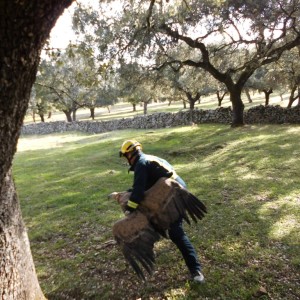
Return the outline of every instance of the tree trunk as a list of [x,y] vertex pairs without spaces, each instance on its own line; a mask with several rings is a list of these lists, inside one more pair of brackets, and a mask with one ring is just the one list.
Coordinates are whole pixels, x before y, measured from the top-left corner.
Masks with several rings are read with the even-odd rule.
[[223,98],[221,97],[220,96],[219,91],[217,91],[218,107],[221,107],[222,102]]
[[191,111],[194,110],[195,104],[200,98],[201,97],[200,93],[197,93],[195,97],[193,97],[191,93],[186,91],[185,92],[185,93],[188,99],[189,105]]
[[0,270],[0,299],[45,299],[39,285],[35,270],[29,245],[27,233],[22,218],[17,195],[10,170],[2,182],[2,190],[0,196],[0,213],[1,217],[0,226],[0,249],[2,250],[0,255],[1,259]]
[[194,110],[195,106],[195,102],[198,100],[194,101],[189,101],[190,106],[189,107],[191,111]]
[[284,100],[283,95],[285,94],[280,93],[281,102],[285,101]]
[[297,98],[298,96],[299,95],[295,96],[295,92],[297,88],[298,87],[294,85],[291,90],[291,93],[289,97],[289,101],[287,107],[287,108],[291,108],[292,106],[292,105]]
[[72,111],[72,120],[70,121],[76,121],[76,111],[78,110],[74,109]]
[[72,110],[63,110],[64,114],[66,115],[67,121],[68,122],[72,122]]
[[270,96],[271,92],[272,94],[273,92],[272,88],[268,90],[263,90],[263,91],[265,95],[265,106],[268,106],[269,104]]
[[230,92],[230,100],[232,103],[233,112],[233,116],[232,120],[231,127],[236,127],[243,126],[244,124],[244,105],[241,99],[241,89],[238,88],[234,86],[229,92]]
[[247,95],[248,103],[252,103],[253,102],[251,98],[250,93],[248,88],[244,89],[245,91],[246,97]]
[[77,109],[75,101],[72,101],[72,121],[76,121],[76,113]]
[[0,172],[0,299],[25,300],[31,300],[44,299],[37,278],[31,254],[27,233],[24,226],[11,172],[12,161],[14,156],[23,121],[29,102],[31,89],[35,79],[41,50],[47,38],[58,17],[63,12],[64,8],[71,4],[73,0],[51,0],[47,1],[31,0],[16,1],[8,0],[1,0],[0,5],[0,39],[1,43],[0,52]]
[[95,118],[95,108],[90,108],[90,116],[92,119],[93,121]]
[[220,91],[217,91],[218,106],[221,107],[222,102],[224,98],[227,93],[228,92],[223,92],[222,96]]
[[147,111],[148,103],[149,102],[145,101],[143,103],[143,109],[144,115],[147,115]]
[[41,121],[41,122],[45,122],[44,115],[45,114],[40,113],[39,114]]

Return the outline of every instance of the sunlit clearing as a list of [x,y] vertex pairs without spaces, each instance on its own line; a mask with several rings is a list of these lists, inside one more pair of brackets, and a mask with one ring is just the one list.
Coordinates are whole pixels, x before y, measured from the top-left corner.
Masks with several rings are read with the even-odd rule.
[[270,232],[270,237],[277,239],[279,239],[283,238],[288,235],[289,235],[294,231],[299,232],[300,230],[300,223],[297,219],[295,215],[291,214],[283,217],[278,220],[278,221],[274,223]]
[[258,179],[262,177],[262,176],[257,175],[259,174],[249,173],[244,174],[246,175],[241,176],[241,178],[246,180],[249,179]]
[[294,127],[287,128],[289,129],[285,132],[290,133],[299,133],[300,129],[300,127],[298,126],[296,126]]
[[112,133],[108,133],[93,135],[89,135],[73,134],[67,133],[69,134],[58,134],[41,136],[25,137],[21,137],[18,142],[17,152],[22,152],[30,150],[52,149],[57,148],[65,147],[67,143],[88,144],[96,143],[100,140],[102,141],[106,139],[111,141],[113,138]]
[[166,293],[165,292],[166,299],[170,300],[173,299],[179,299],[179,297],[185,296],[186,292],[185,289],[181,288],[176,288],[178,289],[171,289],[170,292]]
[[78,141],[84,138],[86,139],[88,137],[84,136],[85,137],[78,135],[68,135],[64,136],[56,135],[48,135],[46,136],[38,136],[32,137],[20,138],[18,144],[17,151],[20,152],[31,150],[50,149],[56,148],[63,147],[65,143],[74,142]]
[[292,235],[296,234],[297,235],[300,230],[300,218],[298,214],[298,216],[294,213],[294,207],[298,205],[298,198],[293,195],[289,195],[276,201],[270,201],[271,198],[266,197],[261,200],[264,201],[268,201],[260,208],[259,213],[262,219],[266,219],[271,218],[273,221],[269,233],[270,238],[279,239]]
[[169,133],[176,132],[179,133],[177,132],[183,133],[188,132],[192,130],[197,128],[198,127],[193,125],[191,126],[186,126],[182,127],[172,128],[172,131]]

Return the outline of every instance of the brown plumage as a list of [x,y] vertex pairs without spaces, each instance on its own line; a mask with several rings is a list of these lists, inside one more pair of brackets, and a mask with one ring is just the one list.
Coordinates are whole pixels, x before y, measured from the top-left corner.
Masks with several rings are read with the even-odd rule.
[[[150,275],[154,267],[154,243],[159,240],[160,235],[167,237],[167,231],[172,223],[182,217],[190,225],[190,218],[196,223],[198,219],[202,219],[207,211],[205,205],[197,198],[177,182],[169,178],[161,178],[150,189],[145,192],[144,198],[136,211],[126,216],[122,219],[116,222],[113,227],[113,234],[125,258],[130,264],[140,278],[145,279],[143,269],[145,269]],[[130,199],[131,192],[124,192],[118,193],[116,192],[109,195],[112,198],[116,199],[124,212],[127,201]]]

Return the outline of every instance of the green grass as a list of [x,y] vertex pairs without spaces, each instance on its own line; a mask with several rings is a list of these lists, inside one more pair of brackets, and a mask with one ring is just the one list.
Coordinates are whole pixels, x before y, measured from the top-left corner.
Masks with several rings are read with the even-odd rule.
[[[73,133],[23,137],[19,140],[18,151],[14,160],[13,171],[24,217],[28,230],[34,259],[41,286],[48,299],[239,299],[278,299],[295,300],[300,298],[300,155],[300,126],[281,125],[275,126],[248,126],[234,129],[221,125],[200,125],[154,130],[128,130],[92,135]],[[117,204],[106,199],[109,193],[127,189],[131,185],[133,177],[127,173],[127,167],[117,154],[123,140],[133,137],[144,145],[145,152],[163,157],[172,163],[188,184],[189,190],[204,201],[208,208],[208,214],[201,222],[185,228],[199,255],[207,283],[201,286],[195,285],[188,280],[188,273],[182,259],[175,246],[169,240],[162,240],[155,246],[156,258],[156,272],[144,283],[140,282],[125,262],[117,246],[111,243],[112,238],[111,229],[115,221],[123,216]]]

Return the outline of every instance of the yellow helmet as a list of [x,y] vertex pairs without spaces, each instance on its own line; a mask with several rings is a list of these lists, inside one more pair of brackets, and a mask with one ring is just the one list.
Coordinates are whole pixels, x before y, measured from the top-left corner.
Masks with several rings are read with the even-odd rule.
[[120,157],[125,155],[125,154],[133,151],[142,150],[142,146],[138,141],[134,140],[125,140],[122,145],[119,153],[120,155]]

